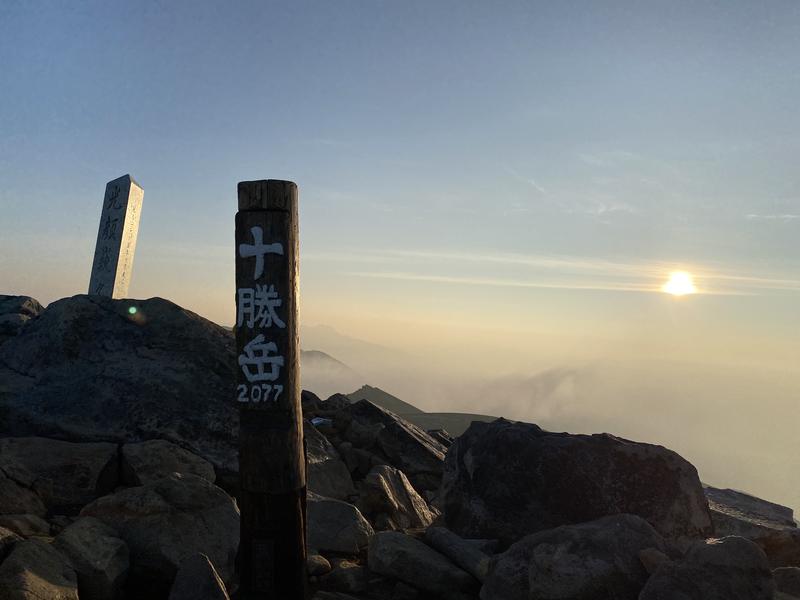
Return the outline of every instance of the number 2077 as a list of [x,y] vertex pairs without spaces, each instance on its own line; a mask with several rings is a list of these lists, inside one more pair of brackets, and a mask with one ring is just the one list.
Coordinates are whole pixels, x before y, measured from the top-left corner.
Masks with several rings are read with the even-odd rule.
[[251,387],[241,383],[237,388],[238,392],[237,400],[244,403],[251,402],[255,403],[264,402],[276,402],[283,390],[283,385],[260,384],[256,384]]

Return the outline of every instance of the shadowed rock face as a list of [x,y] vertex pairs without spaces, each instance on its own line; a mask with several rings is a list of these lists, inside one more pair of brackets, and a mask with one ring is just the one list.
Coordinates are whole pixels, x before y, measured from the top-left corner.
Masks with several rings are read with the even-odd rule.
[[585,600],[635,600],[649,577],[638,555],[645,550],[667,551],[666,545],[660,535],[644,520],[632,515],[613,515],[587,523],[564,526],[530,535],[515,543],[504,553],[495,557],[481,594],[482,600],[525,600],[529,598]]
[[56,301],[24,327],[24,333],[10,338],[0,346],[0,435],[37,435],[84,441],[132,441],[160,437],[190,448],[223,468],[236,469],[235,432],[239,425],[234,390],[236,362],[233,335],[228,331],[168,301],[158,298],[140,301],[81,295]]
[[662,535],[673,537],[711,535],[712,529],[707,503],[695,468],[675,453],[660,446],[628,441],[605,434],[588,436],[546,432],[535,425],[498,420],[491,423],[474,422],[464,435],[457,439],[447,454],[440,498],[445,525],[465,537],[496,537],[509,544],[527,534],[569,523],[585,522],[608,515],[629,513],[643,517]]
[[362,400],[352,405],[348,404],[335,414],[334,425],[342,433],[342,437],[355,447],[375,453],[402,470],[418,490],[432,490],[437,488],[441,479],[444,455],[447,449],[423,430],[394,414],[366,400]]
[[772,600],[776,589],[765,554],[752,542],[743,538],[733,536],[720,539],[712,539],[696,543],[681,561],[663,563],[650,578],[639,596],[639,600]]

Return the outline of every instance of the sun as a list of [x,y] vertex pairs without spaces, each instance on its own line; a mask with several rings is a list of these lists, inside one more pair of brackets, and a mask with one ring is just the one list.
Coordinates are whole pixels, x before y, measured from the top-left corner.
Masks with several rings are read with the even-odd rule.
[[682,296],[697,293],[697,289],[689,272],[677,271],[671,273],[668,281],[661,288],[663,292],[676,296]]

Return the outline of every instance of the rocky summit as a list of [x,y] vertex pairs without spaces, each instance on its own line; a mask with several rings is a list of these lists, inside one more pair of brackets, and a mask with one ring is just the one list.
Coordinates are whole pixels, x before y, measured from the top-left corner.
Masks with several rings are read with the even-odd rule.
[[[475,422],[459,437],[413,425],[373,399],[353,401],[343,392],[324,400],[305,390],[302,397],[308,469],[307,534],[309,588],[314,600],[717,600],[790,600],[800,598],[800,534],[790,509],[737,491],[703,486],[696,468],[669,448],[608,436],[548,432],[532,424],[507,421]],[[240,515],[236,500],[238,412],[234,396],[236,368],[232,333],[164,299],[122,301],[86,295],[59,300],[44,308],[33,298],[0,295],[0,600],[236,599],[239,593],[236,569]]]

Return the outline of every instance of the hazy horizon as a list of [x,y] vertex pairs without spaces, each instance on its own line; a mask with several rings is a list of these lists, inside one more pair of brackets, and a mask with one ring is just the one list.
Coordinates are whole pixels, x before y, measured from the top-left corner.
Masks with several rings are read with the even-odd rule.
[[[705,3],[502,3],[441,2],[241,3],[236,9],[210,2],[131,5],[90,1],[77,6],[5,4],[0,11],[0,293],[31,295],[44,303],[87,290],[105,183],[129,172],[145,189],[130,297],[165,297],[220,324],[234,323],[234,220],[237,181],[270,178],[294,180],[300,188],[301,304],[305,343],[328,341],[331,353],[377,385],[426,410],[461,410],[530,420],[551,428],[606,431],[671,447],[694,462],[708,483],[734,487],[800,508],[800,485],[794,480],[800,448],[793,426],[800,422],[800,131],[800,4],[791,1]],[[697,293],[676,297],[661,290],[676,270],[691,274]],[[320,324],[383,349],[355,350],[314,328]]]

